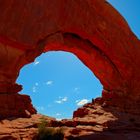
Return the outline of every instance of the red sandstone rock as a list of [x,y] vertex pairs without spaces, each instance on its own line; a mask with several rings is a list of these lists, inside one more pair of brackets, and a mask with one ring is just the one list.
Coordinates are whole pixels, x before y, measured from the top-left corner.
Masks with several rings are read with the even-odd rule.
[[88,104],[87,103],[86,107],[89,111],[87,115],[82,117],[76,117],[72,119],[65,119],[61,121],[56,121],[55,119],[43,116],[38,114],[36,115],[32,115],[31,118],[20,118],[8,120],[1,120],[0,123],[0,139],[8,140],[8,139],[12,140],[13,139],[38,140],[36,139],[38,132],[38,124],[42,124],[42,119],[48,122],[46,126],[46,129],[51,128],[49,127],[56,129],[61,127],[64,130],[65,140],[94,140],[92,139],[99,140],[118,140],[116,139],[123,140],[139,140],[140,138],[140,132],[139,134],[140,128],[139,129],[140,123],[140,119],[139,115],[135,115],[130,113],[125,113],[118,110],[116,110],[116,108],[111,106],[106,108],[101,107],[101,105],[96,102],[95,104],[91,104],[95,107],[91,109],[91,105]]
[[73,113],[73,116],[76,117],[83,117],[88,114],[89,109],[88,111],[88,109],[83,107],[84,108],[78,108],[78,110]]
[[25,117],[29,117],[32,115],[30,114],[35,114],[36,112],[36,111],[31,104],[31,100],[29,96],[25,95],[15,94],[0,94],[0,119],[9,118]]
[[[21,68],[25,65],[34,61],[35,58],[44,52],[61,50],[71,52],[77,56],[99,79],[103,86],[102,98],[95,99],[92,104],[88,104],[74,112],[74,118],[71,120],[64,120],[58,123],[53,120],[54,125],[67,125],[71,131],[68,132],[72,139],[103,139],[112,140],[116,139],[131,140],[139,140],[140,136],[139,132],[140,120],[139,121],[140,111],[139,107],[140,105],[140,76],[139,72],[140,64],[140,42],[132,32],[128,25],[118,12],[113,8],[104,0],[50,0],[27,0],[0,0],[0,8],[2,12],[0,14],[0,118],[15,117],[28,117],[36,112],[32,105],[29,96],[16,94],[23,88],[21,86],[15,83]],[[16,139],[21,138],[32,139],[36,131],[33,124],[24,126],[26,123],[23,118],[22,123],[22,127],[19,128],[21,121],[14,125],[6,126],[6,129],[0,122],[0,139]],[[31,128],[31,133],[28,133],[27,127],[33,127],[33,131]],[[11,124],[14,120],[7,123]],[[74,131],[74,135],[70,133]]]
[[[74,1],[66,0],[43,0],[36,1],[32,0],[21,0],[23,1],[15,0],[10,1],[8,0],[0,0],[0,8],[2,12],[0,14],[0,93],[14,93],[21,90],[21,86],[15,84],[17,78],[20,70],[23,66],[34,61],[35,58],[44,52],[61,50],[74,53],[99,79],[103,86],[103,98],[99,99],[105,105],[101,104],[105,107],[107,105],[116,106],[123,111],[140,114],[139,105],[140,95],[139,97],[140,85],[140,76],[139,72],[140,64],[140,42],[135,35],[134,35],[126,22],[119,13],[104,0],[78,0]],[[11,98],[10,102],[15,102],[13,98]],[[10,106],[9,101],[6,106]],[[35,111],[31,112],[35,114]]]
[[25,118],[9,119],[1,120],[0,123],[0,140],[22,140],[20,139],[25,140],[33,140],[33,138],[37,135],[38,131],[38,124],[40,124],[42,118],[48,122],[49,122],[54,119],[53,118],[40,115],[41,114],[37,114],[33,115],[29,118]]
[[[1,11],[0,18],[0,41],[1,45],[0,56],[0,61],[7,57],[9,60],[6,59],[2,62],[0,70],[0,82],[5,84],[7,83],[14,84],[19,72],[20,68],[26,64],[34,60],[43,50],[43,49],[39,50],[40,46],[44,48],[44,52],[54,50],[62,50],[74,53],[87,66],[88,66],[99,79],[103,85],[105,90],[124,95],[125,94],[137,99],[139,98],[140,84],[139,80],[140,78],[139,70],[140,64],[140,50],[139,48],[140,42],[132,32],[125,21],[117,11],[113,8],[104,0],[79,0],[75,1],[63,0],[43,0],[37,1],[29,0],[28,2],[24,0],[20,1],[16,0],[11,1],[7,0],[0,1],[0,7]],[[28,55],[29,50],[34,55]]]

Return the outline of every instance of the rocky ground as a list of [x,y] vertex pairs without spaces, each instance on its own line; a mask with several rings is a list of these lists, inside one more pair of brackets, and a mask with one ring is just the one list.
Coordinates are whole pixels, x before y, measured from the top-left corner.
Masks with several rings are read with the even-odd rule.
[[85,105],[74,112],[73,117],[73,119],[64,119],[60,121],[57,121],[56,119],[38,114],[32,115],[31,118],[16,118],[18,119],[11,118],[3,120],[0,121],[0,140],[38,140],[37,135],[39,131],[39,125],[43,125],[41,123],[47,122],[45,128],[54,128],[54,129],[58,128],[62,128],[64,133],[64,140],[94,140],[92,139],[99,140],[139,140],[140,138],[140,118],[138,114],[133,115],[135,114],[120,111],[120,113],[116,107],[110,106],[104,103],[101,106],[101,100],[103,100],[99,98],[94,101]]
[[[0,140],[31,140],[34,136],[35,135],[37,134],[37,126],[40,122],[40,121],[43,116],[44,115],[36,114],[34,115],[32,115],[31,118],[23,118],[11,119],[13,118],[9,119],[1,120],[0,123]],[[48,121],[52,120],[52,118],[46,117],[44,118]]]

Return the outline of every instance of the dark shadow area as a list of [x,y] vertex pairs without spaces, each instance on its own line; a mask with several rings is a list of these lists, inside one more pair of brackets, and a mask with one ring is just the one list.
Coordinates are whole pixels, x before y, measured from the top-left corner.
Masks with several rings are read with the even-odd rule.
[[125,134],[123,132],[119,133],[115,133],[107,132],[108,131],[100,133],[96,133],[89,135],[88,135],[77,137],[70,136],[68,139],[69,140],[138,140],[140,139],[140,135],[139,132],[129,132]]
[[[128,106],[128,104],[127,102],[129,99],[126,101],[124,100],[126,99],[122,98],[116,97],[118,98],[110,98],[106,99],[102,98],[95,99],[94,103],[89,104],[85,105],[86,109],[90,109],[95,110],[89,112],[83,116],[87,121],[87,124],[80,127],[79,132],[79,134],[77,132],[77,136],[76,136],[73,135],[68,137],[68,140],[139,140],[140,138],[140,120],[138,111],[135,110],[139,107],[135,105],[134,106],[134,102],[133,102],[133,106]],[[86,131],[83,133],[88,133],[81,136],[78,136],[84,129]],[[91,121],[90,123],[90,120],[92,118],[88,118],[88,116],[92,116],[93,117]],[[99,121],[100,116],[104,121]],[[87,130],[85,129],[88,128]],[[94,121],[95,119],[95,123]],[[88,122],[89,120],[89,124]]]

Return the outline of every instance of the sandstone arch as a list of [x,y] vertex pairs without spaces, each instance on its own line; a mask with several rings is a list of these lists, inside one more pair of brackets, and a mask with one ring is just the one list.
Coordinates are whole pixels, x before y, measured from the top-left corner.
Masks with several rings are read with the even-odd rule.
[[[26,64],[33,62],[36,57],[45,52],[52,50],[61,50],[74,53],[82,62],[90,68],[99,79],[103,85],[104,89],[103,95],[107,94],[120,96],[122,98],[129,98],[135,101],[140,99],[139,95],[140,87],[139,79],[140,79],[139,69],[140,65],[140,47],[139,49],[140,42],[132,32],[127,24],[120,14],[104,0],[67,0],[43,0],[37,1],[31,0],[25,1],[27,0],[18,1],[20,0],[0,0],[0,8],[2,12],[0,14],[0,62],[0,91],[2,98],[5,94],[16,93],[20,91],[22,87],[20,85],[14,84],[21,68]],[[36,113],[32,108],[29,112]],[[30,104],[24,108],[29,108]],[[12,94],[10,97],[17,96]]]

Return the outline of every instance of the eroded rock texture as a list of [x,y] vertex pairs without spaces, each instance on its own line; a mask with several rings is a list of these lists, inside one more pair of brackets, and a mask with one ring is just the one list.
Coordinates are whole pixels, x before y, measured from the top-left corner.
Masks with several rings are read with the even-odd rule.
[[74,53],[99,79],[103,86],[103,95],[108,96],[122,98],[127,101],[125,105],[127,104],[131,98],[131,102],[136,103],[140,101],[140,76],[139,72],[140,64],[140,42],[132,32],[127,24],[120,14],[104,0],[41,0],[37,1],[33,0],[21,0],[23,1],[15,0],[0,0],[0,10],[2,11],[0,14],[0,82],[0,93],[4,93],[8,94],[12,93],[16,93],[21,90],[21,85],[14,84],[19,74],[20,69],[26,64],[33,62],[33,60],[43,52],[60,50]]
[[0,120],[4,118],[19,117],[23,117],[27,118],[31,117],[31,114],[35,114],[36,112],[36,111],[33,107],[31,103],[31,101],[30,97],[26,95],[14,94],[0,94]]
[[[47,138],[39,131],[38,126],[43,126],[41,127],[45,132],[46,130],[49,134],[53,131],[47,131],[50,130],[63,130],[64,136],[64,140],[139,140],[140,138],[140,117],[137,115],[129,113],[122,112],[114,107],[113,106],[101,105],[102,100],[103,99],[99,98],[90,103],[89,103],[80,108],[76,111],[74,113],[73,119],[64,119],[60,121],[57,121],[56,119],[48,117],[43,115],[35,114],[28,118],[7,119],[3,120],[0,121],[0,139],[3,140],[36,140],[40,140],[38,136],[42,136],[42,140],[43,139],[47,140]],[[59,139],[55,139],[53,140],[57,140]]]

